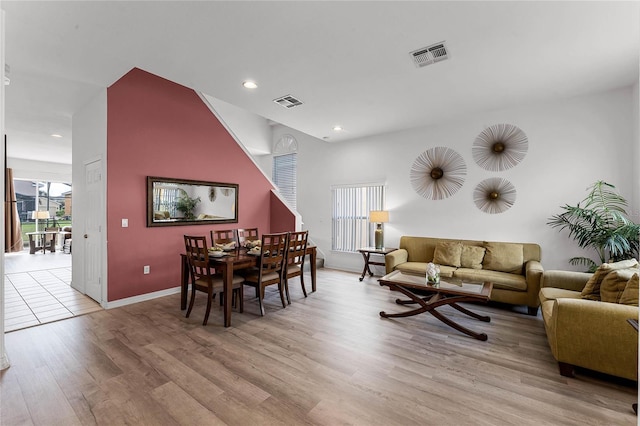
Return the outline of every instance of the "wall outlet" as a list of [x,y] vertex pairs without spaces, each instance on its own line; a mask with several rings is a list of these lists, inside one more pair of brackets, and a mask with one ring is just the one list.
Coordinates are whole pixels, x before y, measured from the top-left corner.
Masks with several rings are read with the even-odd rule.
[[150,272],[150,267],[149,265],[145,265],[143,268],[143,274],[149,274]]

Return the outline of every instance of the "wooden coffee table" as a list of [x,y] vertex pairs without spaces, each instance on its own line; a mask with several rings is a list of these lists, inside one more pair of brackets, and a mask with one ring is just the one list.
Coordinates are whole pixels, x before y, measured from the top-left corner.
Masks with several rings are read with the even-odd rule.
[[439,306],[448,305],[465,314],[484,322],[490,322],[490,317],[477,314],[459,305],[460,302],[487,302],[492,289],[492,282],[472,283],[451,279],[441,280],[439,286],[426,285],[425,275],[415,275],[394,271],[378,280],[381,286],[387,286],[390,290],[399,292],[407,296],[409,300],[396,299],[396,303],[400,305],[418,304],[418,308],[399,313],[389,314],[383,311],[379,313],[381,317],[386,318],[407,317],[427,312],[446,324],[455,329],[479,340],[486,341],[488,337],[485,333],[477,333],[457,323],[436,310]]

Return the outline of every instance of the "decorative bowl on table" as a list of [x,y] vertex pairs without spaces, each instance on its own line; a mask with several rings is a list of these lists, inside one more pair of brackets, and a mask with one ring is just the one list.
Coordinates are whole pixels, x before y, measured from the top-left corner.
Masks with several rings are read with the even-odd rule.
[[225,255],[224,251],[222,249],[215,247],[216,248],[212,248],[208,249],[209,256],[214,257],[221,257]]
[[244,245],[246,249],[252,249],[258,247],[258,249],[261,245],[261,240],[247,240]]

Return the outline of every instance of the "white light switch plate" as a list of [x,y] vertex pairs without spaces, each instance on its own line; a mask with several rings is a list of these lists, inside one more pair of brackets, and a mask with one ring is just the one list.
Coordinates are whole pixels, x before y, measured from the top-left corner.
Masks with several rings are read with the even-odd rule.
[[128,219],[124,218],[122,220],[122,227],[124,228],[128,227]]

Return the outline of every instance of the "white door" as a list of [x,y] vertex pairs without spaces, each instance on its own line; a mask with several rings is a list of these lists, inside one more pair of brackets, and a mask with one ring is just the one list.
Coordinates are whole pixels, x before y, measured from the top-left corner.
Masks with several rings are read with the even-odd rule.
[[100,303],[102,303],[102,285],[101,281],[102,269],[102,238],[101,219],[103,215],[102,178],[102,161],[98,160],[85,165],[86,214],[84,220],[85,224],[82,239],[84,247],[84,273],[85,293],[90,297]]

